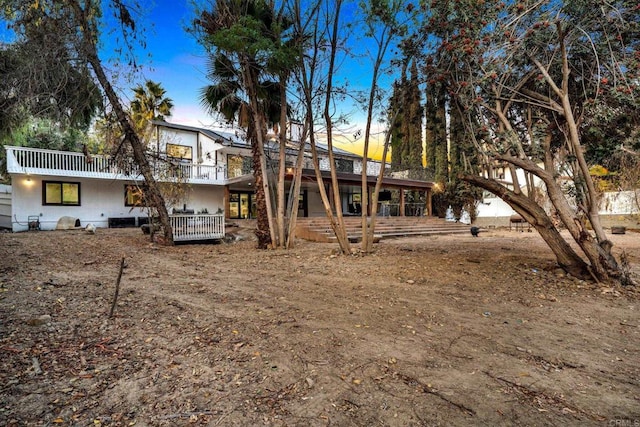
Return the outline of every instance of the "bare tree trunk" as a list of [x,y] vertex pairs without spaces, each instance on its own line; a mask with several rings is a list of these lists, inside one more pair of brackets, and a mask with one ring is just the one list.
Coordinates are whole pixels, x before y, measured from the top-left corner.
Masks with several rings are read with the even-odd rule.
[[[569,84],[570,70],[568,57],[562,29],[560,23],[558,23],[559,34],[561,34],[560,41],[561,55],[562,53],[563,76],[562,87],[558,94],[560,95],[565,118],[569,129],[570,141],[579,166],[580,171],[586,187],[588,195],[588,204],[586,211],[597,238],[598,242],[603,242],[608,241],[600,220],[597,203],[598,198],[594,183],[589,170],[582,148],[578,131],[578,126],[571,105],[569,94]],[[607,250],[610,254],[610,250],[613,245],[609,241]]]
[[[364,145],[363,150],[361,180],[362,203],[362,242],[361,246],[365,252],[370,252],[372,247],[372,243],[369,236],[373,236],[373,231],[369,232],[368,216],[369,212],[375,211],[372,205],[369,209],[368,190],[368,183],[367,166],[373,114],[374,103],[376,95],[379,72],[388,46],[391,40],[391,36],[387,33],[385,28],[384,34],[379,40],[377,56],[374,64],[367,109],[367,118],[365,128]],[[371,224],[376,223],[372,220]]]
[[[376,182],[375,188],[373,194],[372,193],[371,219],[368,230],[367,242],[368,246],[365,248],[363,242],[363,251],[371,253],[373,244],[375,231],[375,222],[377,215],[377,208],[378,196],[380,191],[385,170],[386,160],[388,149],[390,142],[392,131],[390,128],[385,136],[381,166]],[[389,123],[393,124],[398,116],[397,110],[393,118]]]
[[[327,131],[327,140],[333,196],[336,214],[335,221],[329,204],[325,202],[325,211],[331,219],[331,223],[343,253],[350,254],[350,247],[343,218],[339,190],[339,184],[336,171],[336,165],[333,153],[333,142],[332,137],[333,125],[330,110],[332,100],[333,78],[335,63],[335,59],[337,48],[337,43],[340,12],[342,4],[342,0],[336,0],[336,11],[333,23],[333,29],[331,35],[330,62],[327,79],[327,84],[325,100],[324,115]],[[319,176],[319,185],[323,186],[323,180],[321,176],[314,143],[312,147],[317,176]]]
[[299,145],[295,169],[295,173],[292,181],[286,215],[289,219],[287,234],[286,248],[289,249],[294,248],[295,240],[299,201],[301,182],[303,164],[305,151],[305,145],[306,137],[308,132],[305,128],[302,133]]
[[[324,182],[316,148],[314,120],[313,114],[314,108],[314,90],[316,72],[319,68],[319,55],[321,51],[325,52],[325,42],[324,35],[330,33],[330,56],[327,80],[327,85],[324,89],[327,104],[329,104],[332,96],[331,92],[337,44],[339,17],[342,6],[342,0],[336,0],[333,10],[336,14],[330,19],[334,22],[327,21],[327,27],[332,24],[333,34],[329,28],[320,28],[320,16],[321,2],[313,2],[310,6],[310,13],[312,17],[309,22],[303,23],[301,17],[302,8],[298,0],[294,4],[296,15],[296,23],[300,32],[310,34],[312,41],[312,49],[309,56],[301,56],[301,82],[306,110],[305,118],[308,129],[313,162],[316,180],[326,216],[330,220],[330,225],[337,239],[342,253],[350,254],[350,246],[347,236],[342,216],[337,218],[333,214],[330,201],[324,186]],[[336,170],[332,155],[332,149],[330,144],[329,151],[331,157],[332,171]],[[337,188],[338,184],[336,176],[332,174],[332,185]],[[331,134],[331,124],[329,120],[327,132]]]
[[287,136],[286,132],[287,120],[287,101],[286,86],[284,81],[284,77],[281,77],[280,86],[280,114],[279,145],[280,149],[279,158],[279,164],[277,188],[277,214],[276,218],[277,230],[277,241],[275,246],[279,248],[286,246],[285,209],[285,183],[286,161],[286,152]]
[[607,258],[605,249],[595,241],[586,229],[584,224],[574,213],[566,198],[562,189],[558,184],[552,174],[545,170],[540,169],[537,165],[530,160],[526,159],[520,159],[506,155],[497,157],[536,175],[545,183],[550,200],[564,224],[589,261],[593,276],[600,280],[607,280],[612,276],[616,277],[620,275],[619,266],[611,264]]

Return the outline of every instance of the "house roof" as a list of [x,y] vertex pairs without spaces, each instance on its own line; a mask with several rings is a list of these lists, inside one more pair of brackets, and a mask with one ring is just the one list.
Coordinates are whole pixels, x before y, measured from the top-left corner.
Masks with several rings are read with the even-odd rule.
[[164,121],[155,120],[151,123],[154,125],[171,129],[182,130],[196,133],[200,133],[214,140],[220,140],[223,145],[234,146],[241,148],[249,148],[247,141],[236,132],[221,131],[179,124],[171,123]]
[[[217,128],[211,129],[171,123],[164,121],[155,120],[152,123],[157,126],[173,129],[199,133],[207,136],[215,140],[220,140],[223,145],[231,146],[239,148],[250,148],[250,145],[242,135],[242,131],[230,129]],[[361,156],[333,146],[333,153],[345,157],[361,159]],[[326,155],[329,151],[327,145],[320,143],[316,143],[316,148],[321,153]],[[310,152],[311,148],[308,142],[305,145],[305,151]],[[292,153],[298,152],[296,148],[288,147],[288,150]]]
[[[432,189],[435,183],[428,181],[423,181],[407,179],[401,179],[389,177],[383,177],[382,186],[386,188],[400,188],[418,190]],[[361,175],[341,172],[337,172],[336,176],[341,184],[346,184],[361,185]],[[303,169],[302,173],[303,179],[315,181],[316,179],[315,171],[312,169]],[[330,182],[331,178],[331,171],[321,171],[323,181]],[[376,176],[367,176],[368,185],[375,185],[377,178]]]

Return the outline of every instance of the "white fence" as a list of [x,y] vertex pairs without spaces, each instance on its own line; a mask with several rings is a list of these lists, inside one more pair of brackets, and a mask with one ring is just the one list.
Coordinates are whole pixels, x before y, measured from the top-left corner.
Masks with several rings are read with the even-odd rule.
[[206,214],[204,215],[171,215],[170,219],[173,232],[173,237],[175,242],[184,241],[209,240],[222,239],[225,234],[225,222],[224,215],[212,215]]

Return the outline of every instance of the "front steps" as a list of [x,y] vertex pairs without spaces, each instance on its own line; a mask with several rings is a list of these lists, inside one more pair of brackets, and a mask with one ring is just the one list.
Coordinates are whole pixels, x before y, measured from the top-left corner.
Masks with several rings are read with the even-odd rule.
[[[408,236],[422,236],[470,233],[470,226],[463,224],[450,222],[434,217],[376,217],[374,236],[374,241],[384,238]],[[296,236],[310,241],[323,242],[335,242],[336,238],[328,219],[324,217],[297,218]],[[362,217],[348,216],[344,218],[348,238],[352,242],[360,241],[362,236]]]

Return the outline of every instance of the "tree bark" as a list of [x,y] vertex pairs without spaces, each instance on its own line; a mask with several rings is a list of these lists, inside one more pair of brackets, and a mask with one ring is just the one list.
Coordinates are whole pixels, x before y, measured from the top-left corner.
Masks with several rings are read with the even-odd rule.
[[502,185],[494,181],[475,175],[467,174],[463,174],[459,177],[465,181],[491,192],[502,199],[507,203],[530,224],[533,226],[550,248],[556,257],[557,263],[566,271],[576,277],[584,279],[592,279],[593,277],[588,266],[581,257],[577,254],[560,234],[544,210],[533,201],[523,194],[518,194],[508,189]]
[[285,210],[285,187],[286,151],[287,137],[286,133],[287,119],[287,108],[286,77],[281,76],[279,85],[280,87],[280,114],[279,145],[280,149],[279,156],[279,164],[277,188],[277,213],[276,222],[278,229],[276,247],[285,247],[286,243]]
[[545,183],[548,195],[563,223],[575,241],[579,246],[589,261],[592,273],[598,280],[607,280],[613,277],[619,277],[621,273],[617,264],[608,254],[607,249],[610,249],[606,242],[599,244],[586,229],[585,225],[574,213],[566,198],[562,189],[558,184],[552,174],[545,170],[540,169],[535,163],[528,159],[521,159],[507,155],[503,155],[498,158],[532,173],[537,176]]
[[[367,232],[368,234],[367,239],[368,247],[363,247],[364,252],[371,252],[374,239],[377,213],[377,205],[378,197],[381,187],[385,169],[386,159],[392,133],[392,129],[389,129],[385,137],[380,171],[376,180],[376,184],[372,196],[371,219]],[[390,123],[394,123],[399,113],[397,109]]]
[[[251,63],[247,58],[241,58],[241,67],[244,84],[249,100],[249,105],[253,121],[253,133],[255,138],[252,144],[254,147],[254,174],[256,178],[256,202],[259,210],[258,217],[258,229],[256,232],[259,242],[259,247],[263,249],[277,242],[276,229],[273,212],[273,207],[269,190],[268,173],[265,154],[264,143],[264,139],[266,135],[263,115],[258,103],[257,88],[258,80]],[[266,221],[268,225],[267,229],[261,228],[261,225],[265,223],[265,219],[261,218],[262,212],[266,212]],[[269,237],[269,243],[265,242],[267,234]]]

